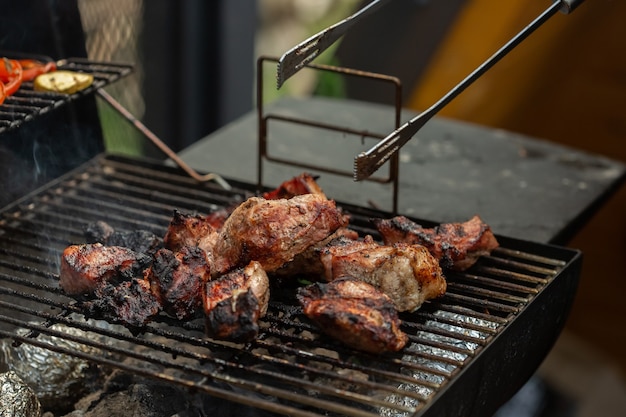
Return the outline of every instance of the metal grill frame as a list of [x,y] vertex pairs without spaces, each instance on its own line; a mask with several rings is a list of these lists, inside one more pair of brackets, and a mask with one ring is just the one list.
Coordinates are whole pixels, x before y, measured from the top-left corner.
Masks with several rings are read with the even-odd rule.
[[[353,351],[325,337],[303,317],[293,299],[273,298],[258,341],[240,346],[211,340],[203,336],[202,321],[182,323],[163,315],[147,327],[145,334],[135,335],[120,327],[102,329],[82,320],[78,306],[58,286],[58,263],[63,247],[82,241],[83,226],[95,220],[105,220],[120,230],[145,229],[163,235],[174,209],[206,213],[259,192],[253,185],[229,180],[232,190],[227,191],[212,183],[198,183],[178,169],[157,162],[104,154],[1,210],[0,214],[0,336],[66,354],[77,356],[90,362],[173,383],[216,397],[279,414],[298,416],[342,415],[347,416],[407,415],[423,416],[480,415],[497,410],[531,375],[553,345],[562,328],[573,299],[580,271],[581,255],[578,251],[497,236],[502,246],[465,273],[448,273],[449,290],[443,298],[425,304],[418,312],[402,315],[404,329],[410,336],[410,344],[401,353],[376,356]],[[352,227],[360,233],[377,236],[369,221],[372,217],[387,217],[389,213],[339,203],[352,217]],[[101,349],[104,354],[96,356],[45,344],[38,335],[56,336]],[[68,335],[49,327],[59,322],[108,339],[108,343]],[[413,219],[428,227],[430,222]]]
[[93,75],[94,79],[92,85],[71,95],[59,93],[34,91],[32,81],[24,82],[16,93],[6,98],[5,102],[0,107],[0,134],[16,129],[21,125],[80,98],[92,94],[99,89],[111,84],[133,72],[133,66],[129,64],[94,61],[82,58],[68,58],[56,62],[58,70],[67,70],[87,73]]

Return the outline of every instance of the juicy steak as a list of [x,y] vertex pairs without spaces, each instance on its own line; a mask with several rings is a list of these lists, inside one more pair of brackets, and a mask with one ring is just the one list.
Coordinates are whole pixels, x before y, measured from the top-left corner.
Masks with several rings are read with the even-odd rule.
[[400,330],[401,323],[397,312],[391,299],[373,286],[353,277],[343,277],[328,283],[316,283],[298,289],[297,298],[303,308],[304,314],[312,321],[325,333],[347,345],[356,349],[377,354],[390,351],[394,352],[403,348],[408,340],[408,336]]

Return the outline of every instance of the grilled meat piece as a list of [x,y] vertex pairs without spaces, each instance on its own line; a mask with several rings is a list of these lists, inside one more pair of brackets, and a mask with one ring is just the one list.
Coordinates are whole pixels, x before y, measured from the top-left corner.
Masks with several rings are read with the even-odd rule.
[[321,254],[329,247],[357,242],[359,237],[357,232],[346,227],[341,227],[325,239],[311,246],[301,253],[295,256],[293,260],[285,264],[272,273],[272,276],[285,278],[297,276],[314,280],[325,279],[325,273],[324,266],[320,258]]
[[179,319],[184,320],[191,318],[201,311],[203,287],[210,278],[210,269],[206,254],[200,247],[184,246],[177,253],[164,248],[158,251],[154,256],[154,260],[147,275],[153,292],[157,295],[165,312]]
[[312,321],[317,324],[321,331],[340,341],[346,345],[359,350],[377,354],[389,351],[393,352],[401,350],[407,343],[408,337],[400,328],[401,323],[397,312],[391,299],[373,286],[358,279],[350,277],[343,277],[328,283],[317,283],[298,289],[297,298],[303,308],[304,314]]
[[380,247],[378,243],[374,241],[370,235],[366,235],[362,240],[355,240],[343,237],[340,237],[331,241],[319,250],[318,255],[319,259],[318,259],[322,272],[321,278],[326,281],[331,281],[339,276],[337,274],[333,267],[336,259],[343,259],[354,253],[368,249],[376,249]]
[[171,220],[164,238],[164,244],[166,248],[175,252],[184,247],[193,246],[197,246],[204,250],[210,258],[213,252],[213,247],[218,236],[218,226],[221,227],[221,220],[217,219],[217,216],[194,214],[186,214],[176,210]]
[[288,199],[298,195],[309,194],[317,194],[324,195],[323,191],[316,181],[318,177],[312,175],[308,173],[303,173],[284,182],[274,190],[264,193],[262,197],[269,200],[280,199]]
[[252,340],[258,335],[259,329],[258,320],[266,314],[269,300],[269,278],[258,262],[252,261],[247,266],[239,268],[206,283],[203,295],[203,304],[205,315],[205,327],[208,337],[236,342],[244,342]]
[[95,288],[94,297],[81,303],[87,315],[106,320],[123,324],[133,332],[137,332],[153,317],[161,311],[162,307],[158,297],[153,292],[149,282],[144,275],[120,282],[108,281]]
[[245,265],[253,260],[258,261],[266,272],[273,272],[311,246],[323,240],[339,228],[347,226],[348,219],[336,206],[335,202],[317,194],[306,194],[289,199],[269,200],[258,197],[251,197],[236,208],[226,221],[213,248],[214,262],[212,275],[220,275],[234,268]]
[[136,252],[152,255],[163,246],[163,239],[151,232],[146,230],[117,231],[107,223],[103,221],[97,221],[87,226],[85,233],[87,243],[100,243],[107,246],[116,246],[125,247]]
[[99,243],[68,246],[63,252],[61,259],[59,278],[61,288],[68,294],[74,295],[93,292],[98,286],[109,281],[119,281],[128,280],[138,276],[142,276],[144,271],[151,263],[151,257],[123,247],[113,246],[105,246]]
[[373,220],[385,243],[390,244],[401,242],[412,244],[420,244],[428,248],[432,255],[440,261],[442,267],[461,271],[469,268],[482,256],[490,254],[492,250],[500,246],[491,230],[490,226],[483,222],[478,215],[465,222],[461,223],[445,223],[433,228],[424,228],[403,216],[398,216],[387,220],[383,219]]
[[393,245],[378,245],[372,241],[357,244],[356,250],[348,244],[344,249],[328,253],[322,258],[327,276],[336,279],[346,276],[355,277],[372,285],[390,297],[398,311],[415,311],[427,300],[443,295],[446,289],[446,282],[438,262],[422,245],[411,245],[400,243]]

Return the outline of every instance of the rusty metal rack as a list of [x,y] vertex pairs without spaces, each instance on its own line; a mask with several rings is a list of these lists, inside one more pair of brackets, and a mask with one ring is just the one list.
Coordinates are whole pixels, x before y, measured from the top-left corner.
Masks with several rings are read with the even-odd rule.
[[0,107],[0,134],[18,128],[23,124],[84,96],[92,94],[99,89],[117,81],[131,73],[134,67],[130,64],[93,61],[81,58],[68,58],[57,62],[57,69],[62,70],[68,70],[92,74],[94,78],[92,85],[85,89],[70,95],[58,93],[34,91],[32,81],[24,82],[16,93],[6,98],[5,102]]
[[[313,165],[304,161],[278,157],[273,155],[269,151],[269,122],[273,120],[300,125],[304,128],[319,128],[341,133],[363,139],[368,138],[382,140],[388,133],[375,133],[353,127],[334,125],[318,120],[313,120],[303,115],[295,117],[266,112],[264,102],[264,64],[269,63],[279,63],[278,58],[263,56],[257,60],[257,92],[256,96],[258,120],[258,165],[257,186],[263,187],[263,165],[265,161],[283,164],[345,177],[353,178],[353,171],[341,170],[335,167],[329,166]],[[401,82],[397,77],[343,67],[309,63],[303,66],[316,71],[323,71],[350,77],[357,77],[368,81],[389,84],[393,90],[394,128],[400,127],[402,103],[402,87]],[[369,181],[392,185],[393,213],[397,212],[399,187],[399,156],[397,152],[389,161],[389,169],[387,175],[374,175],[367,179]]]

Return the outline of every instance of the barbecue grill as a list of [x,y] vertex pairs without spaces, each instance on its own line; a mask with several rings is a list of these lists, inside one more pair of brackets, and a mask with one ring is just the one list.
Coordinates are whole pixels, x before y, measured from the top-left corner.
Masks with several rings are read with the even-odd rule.
[[[302,315],[291,290],[274,296],[257,341],[240,346],[204,338],[202,322],[179,323],[162,316],[140,335],[134,335],[124,328],[107,328],[86,323],[72,299],[63,295],[58,285],[58,265],[61,252],[69,244],[84,241],[83,232],[88,223],[103,219],[119,230],[146,229],[163,236],[174,209],[208,213],[257,191],[251,185],[230,180],[230,192],[213,183],[199,184],[177,169],[152,162],[110,155],[102,155],[3,209],[0,225],[1,284],[1,336],[66,354],[78,355],[90,361],[182,385],[213,396],[286,415],[469,415],[496,410],[502,390],[509,396],[525,382],[553,344],[564,323],[571,300],[577,284],[581,258],[577,251],[499,237],[503,246],[466,273],[448,274],[449,288],[445,296],[414,313],[403,315],[403,328],[410,336],[411,344],[398,354],[374,356],[352,351],[323,336]],[[384,216],[388,213],[344,204],[357,231],[377,236],[368,219]],[[70,338],[75,342],[99,348],[100,355],[87,355],[37,341],[40,334]],[[71,336],[49,327],[57,322],[99,336],[94,338]],[[140,353],[134,347],[146,347]]]
[[[526,382],[552,347],[565,322],[578,282],[582,258],[578,250],[498,236],[501,246],[466,272],[447,272],[448,289],[444,297],[427,303],[417,312],[401,314],[404,329],[411,341],[402,352],[375,356],[350,349],[323,335],[304,317],[294,297],[294,288],[274,288],[267,316],[262,319],[260,335],[253,343],[237,344],[206,338],[203,320],[181,322],[161,314],[137,334],[118,324],[89,319],[71,297],[66,296],[58,285],[59,258],[65,246],[83,242],[85,226],[101,219],[120,231],[142,229],[163,236],[174,210],[208,213],[240,201],[267,188],[257,184],[226,177],[227,188],[218,182],[198,182],[186,170],[161,161],[101,153],[5,206],[0,212],[0,337],[76,357],[95,364],[155,379],[262,413],[296,416],[481,416],[491,414]],[[0,113],[0,135],[15,131],[45,118],[53,118],[57,111],[128,74],[133,68],[124,64],[94,62],[84,59],[66,59],[60,65],[96,74],[96,85],[75,96],[41,95],[25,85],[20,94],[7,102],[12,110]],[[351,228],[379,239],[370,219],[391,216],[390,212],[339,201],[351,218]],[[56,337],[91,349],[76,349],[48,342],[44,336]],[[436,225],[430,220],[413,218],[426,227]]]

